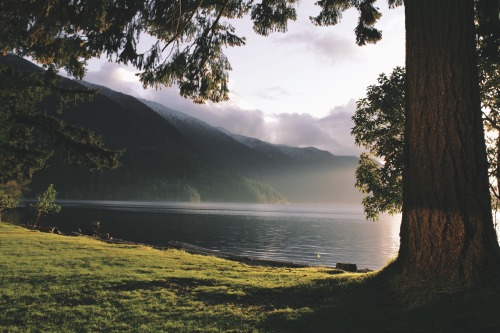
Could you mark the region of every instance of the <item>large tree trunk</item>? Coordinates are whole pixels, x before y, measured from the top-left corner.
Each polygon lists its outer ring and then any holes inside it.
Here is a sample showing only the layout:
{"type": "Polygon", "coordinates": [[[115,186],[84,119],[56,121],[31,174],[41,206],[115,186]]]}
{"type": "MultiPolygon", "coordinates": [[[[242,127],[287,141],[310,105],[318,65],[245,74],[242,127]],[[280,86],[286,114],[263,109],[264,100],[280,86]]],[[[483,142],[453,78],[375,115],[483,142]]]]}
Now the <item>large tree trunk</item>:
{"type": "Polygon", "coordinates": [[[473,16],[473,0],[405,0],[406,28],[406,67],[408,82],[405,145],[405,167],[403,181],[403,213],[401,229],[401,242],[397,264],[406,276],[416,277],[469,287],[500,280],[500,250],[493,226],[488,181],[485,145],[481,115],[473,16]]]}

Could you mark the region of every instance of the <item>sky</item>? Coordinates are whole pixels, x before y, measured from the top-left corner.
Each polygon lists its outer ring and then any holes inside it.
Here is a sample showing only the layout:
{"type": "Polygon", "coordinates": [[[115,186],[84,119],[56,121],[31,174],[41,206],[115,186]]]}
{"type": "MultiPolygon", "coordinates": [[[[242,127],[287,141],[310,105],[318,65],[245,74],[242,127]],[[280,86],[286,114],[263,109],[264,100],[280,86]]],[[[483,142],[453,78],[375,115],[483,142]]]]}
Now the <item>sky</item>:
{"type": "Polygon", "coordinates": [[[351,118],[355,111],[356,100],[364,97],[367,86],[375,84],[379,74],[391,72],[394,67],[404,65],[404,8],[388,9],[384,0],[378,3],[383,15],[377,26],[383,33],[382,41],[376,44],[360,47],[356,45],[354,31],[358,17],[357,11],[351,10],[344,13],[340,24],[328,27],[316,27],[309,20],[309,16],[313,16],[320,11],[312,2],[303,1],[299,4],[297,21],[289,23],[288,33],[275,33],[265,37],[254,34],[249,18],[232,22],[238,34],[246,37],[246,46],[227,49],[226,54],[233,68],[230,74],[230,101],[198,105],[180,96],[176,87],[144,90],[132,68],[99,59],[91,60],[84,80],[138,97],[154,101],[202,120],[214,126],[222,127],[234,133],[258,138],[269,142],[304,147],[312,146],[329,151],[337,155],[357,155],[364,150],[356,146],[350,132],[353,125],[351,118]]]}

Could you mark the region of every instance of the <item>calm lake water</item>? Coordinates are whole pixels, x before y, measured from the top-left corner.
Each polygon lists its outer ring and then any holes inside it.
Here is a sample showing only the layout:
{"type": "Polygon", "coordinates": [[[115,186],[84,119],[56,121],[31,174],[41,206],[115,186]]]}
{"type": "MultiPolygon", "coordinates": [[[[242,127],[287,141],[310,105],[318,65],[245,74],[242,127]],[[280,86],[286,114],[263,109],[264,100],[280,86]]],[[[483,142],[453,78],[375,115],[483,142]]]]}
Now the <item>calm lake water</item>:
{"type": "Polygon", "coordinates": [[[157,245],[165,245],[171,240],[184,242],[211,249],[258,258],[291,261],[310,264],[334,266],[337,262],[354,263],[360,268],[379,269],[390,259],[396,255],[399,245],[399,236],[400,216],[382,216],[380,222],[370,222],[365,220],[362,207],[352,206],[308,205],[278,205],[202,203],[121,202],[113,201],[65,201],[58,202],[64,207],[60,214],[44,217],[42,224],[56,226],[65,231],[87,228],[94,221],[101,221],[101,232],[108,233],[117,238],[157,245]]]}

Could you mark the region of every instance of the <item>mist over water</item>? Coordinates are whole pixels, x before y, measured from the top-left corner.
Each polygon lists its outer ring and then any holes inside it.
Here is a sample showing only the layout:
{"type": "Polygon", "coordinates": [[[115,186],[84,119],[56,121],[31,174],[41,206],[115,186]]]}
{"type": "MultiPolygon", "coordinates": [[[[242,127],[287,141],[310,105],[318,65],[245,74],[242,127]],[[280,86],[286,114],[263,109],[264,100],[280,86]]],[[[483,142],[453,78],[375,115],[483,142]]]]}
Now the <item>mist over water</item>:
{"type": "Polygon", "coordinates": [[[400,217],[382,216],[380,222],[370,222],[365,220],[362,208],[358,206],[322,205],[278,205],[203,203],[116,202],[110,201],[61,201],[63,208],[60,214],[50,216],[42,222],[46,225],[52,225],[67,231],[88,227],[90,223],[97,220],[101,222],[101,232],[110,234],[116,238],[157,245],[165,245],[171,240],[184,242],[211,249],[264,259],[282,260],[308,264],[333,266],[338,262],[358,264],[358,268],[379,269],[396,255],[399,245],[399,231],[400,217]]]}
{"type": "Polygon", "coordinates": [[[278,173],[272,173],[264,180],[270,184],[287,198],[291,203],[308,203],[359,205],[364,196],[354,185],[356,181],[354,166],[344,167],[340,166],[334,169],[332,168],[302,167],[300,174],[292,170],[283,170],[278,173]]]}

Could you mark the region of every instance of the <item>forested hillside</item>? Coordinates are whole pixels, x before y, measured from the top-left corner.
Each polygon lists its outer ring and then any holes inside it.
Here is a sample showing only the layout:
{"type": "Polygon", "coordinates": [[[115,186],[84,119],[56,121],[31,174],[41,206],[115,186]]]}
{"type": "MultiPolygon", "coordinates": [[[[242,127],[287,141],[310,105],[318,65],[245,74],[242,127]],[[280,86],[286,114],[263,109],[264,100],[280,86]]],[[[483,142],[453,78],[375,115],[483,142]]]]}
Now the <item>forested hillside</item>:
{"type": "MultiPolygon", "coordinates": [[[[31,195],[41,191],[50,183],[54,184],[61,198],[82,199],[208,201],[248,202],[271,203],[290,201],[297,202],[346,202],[359,203],[361,197],[353,187],[356,158],[333,155],[315,148],[302,148],[274,145],[257,139],[240,136],[212,126],[202,121],[153,102],[139,100],[131,96],[84,82],[61,78],[61,85],[75,89],[90,89],[96,92],[95,96],[66,110],[62,117],[66,122],[90,129],[101,136],[108,148],[124,150],[120,167],[115,170],[103,170],[92,172],[79,165],[65,164],[62,149],[57,149],[47,168],[36,173],[31,184],[31,195]]],[[[0,59],[20,71],[33,71],[41,69],[27,61],[13,56],[7,56],[0,59]]],[[[56,110],[56,98],[48,98],[39,105],[40,109],[56,110]]]]}
{"type": "Polygon", "coordinates": [[[357,204],[361,202],[362,196],[354,187],[355,178],[354,173],[358,163],[358,158],[353,156],[337,156],[325,151],[312,147],[304,148],[273,144],[254,138],[234,134],[222,128],[216,128],[202,121],[154,102],[142,101],[164,117],[186,135],[186,139],[199,148],[210,157],[212,162],[221,166],[228,166],[249,177],[257,179],[270,185],[284,195],[292,202],[343,203],[357,204]]]}

